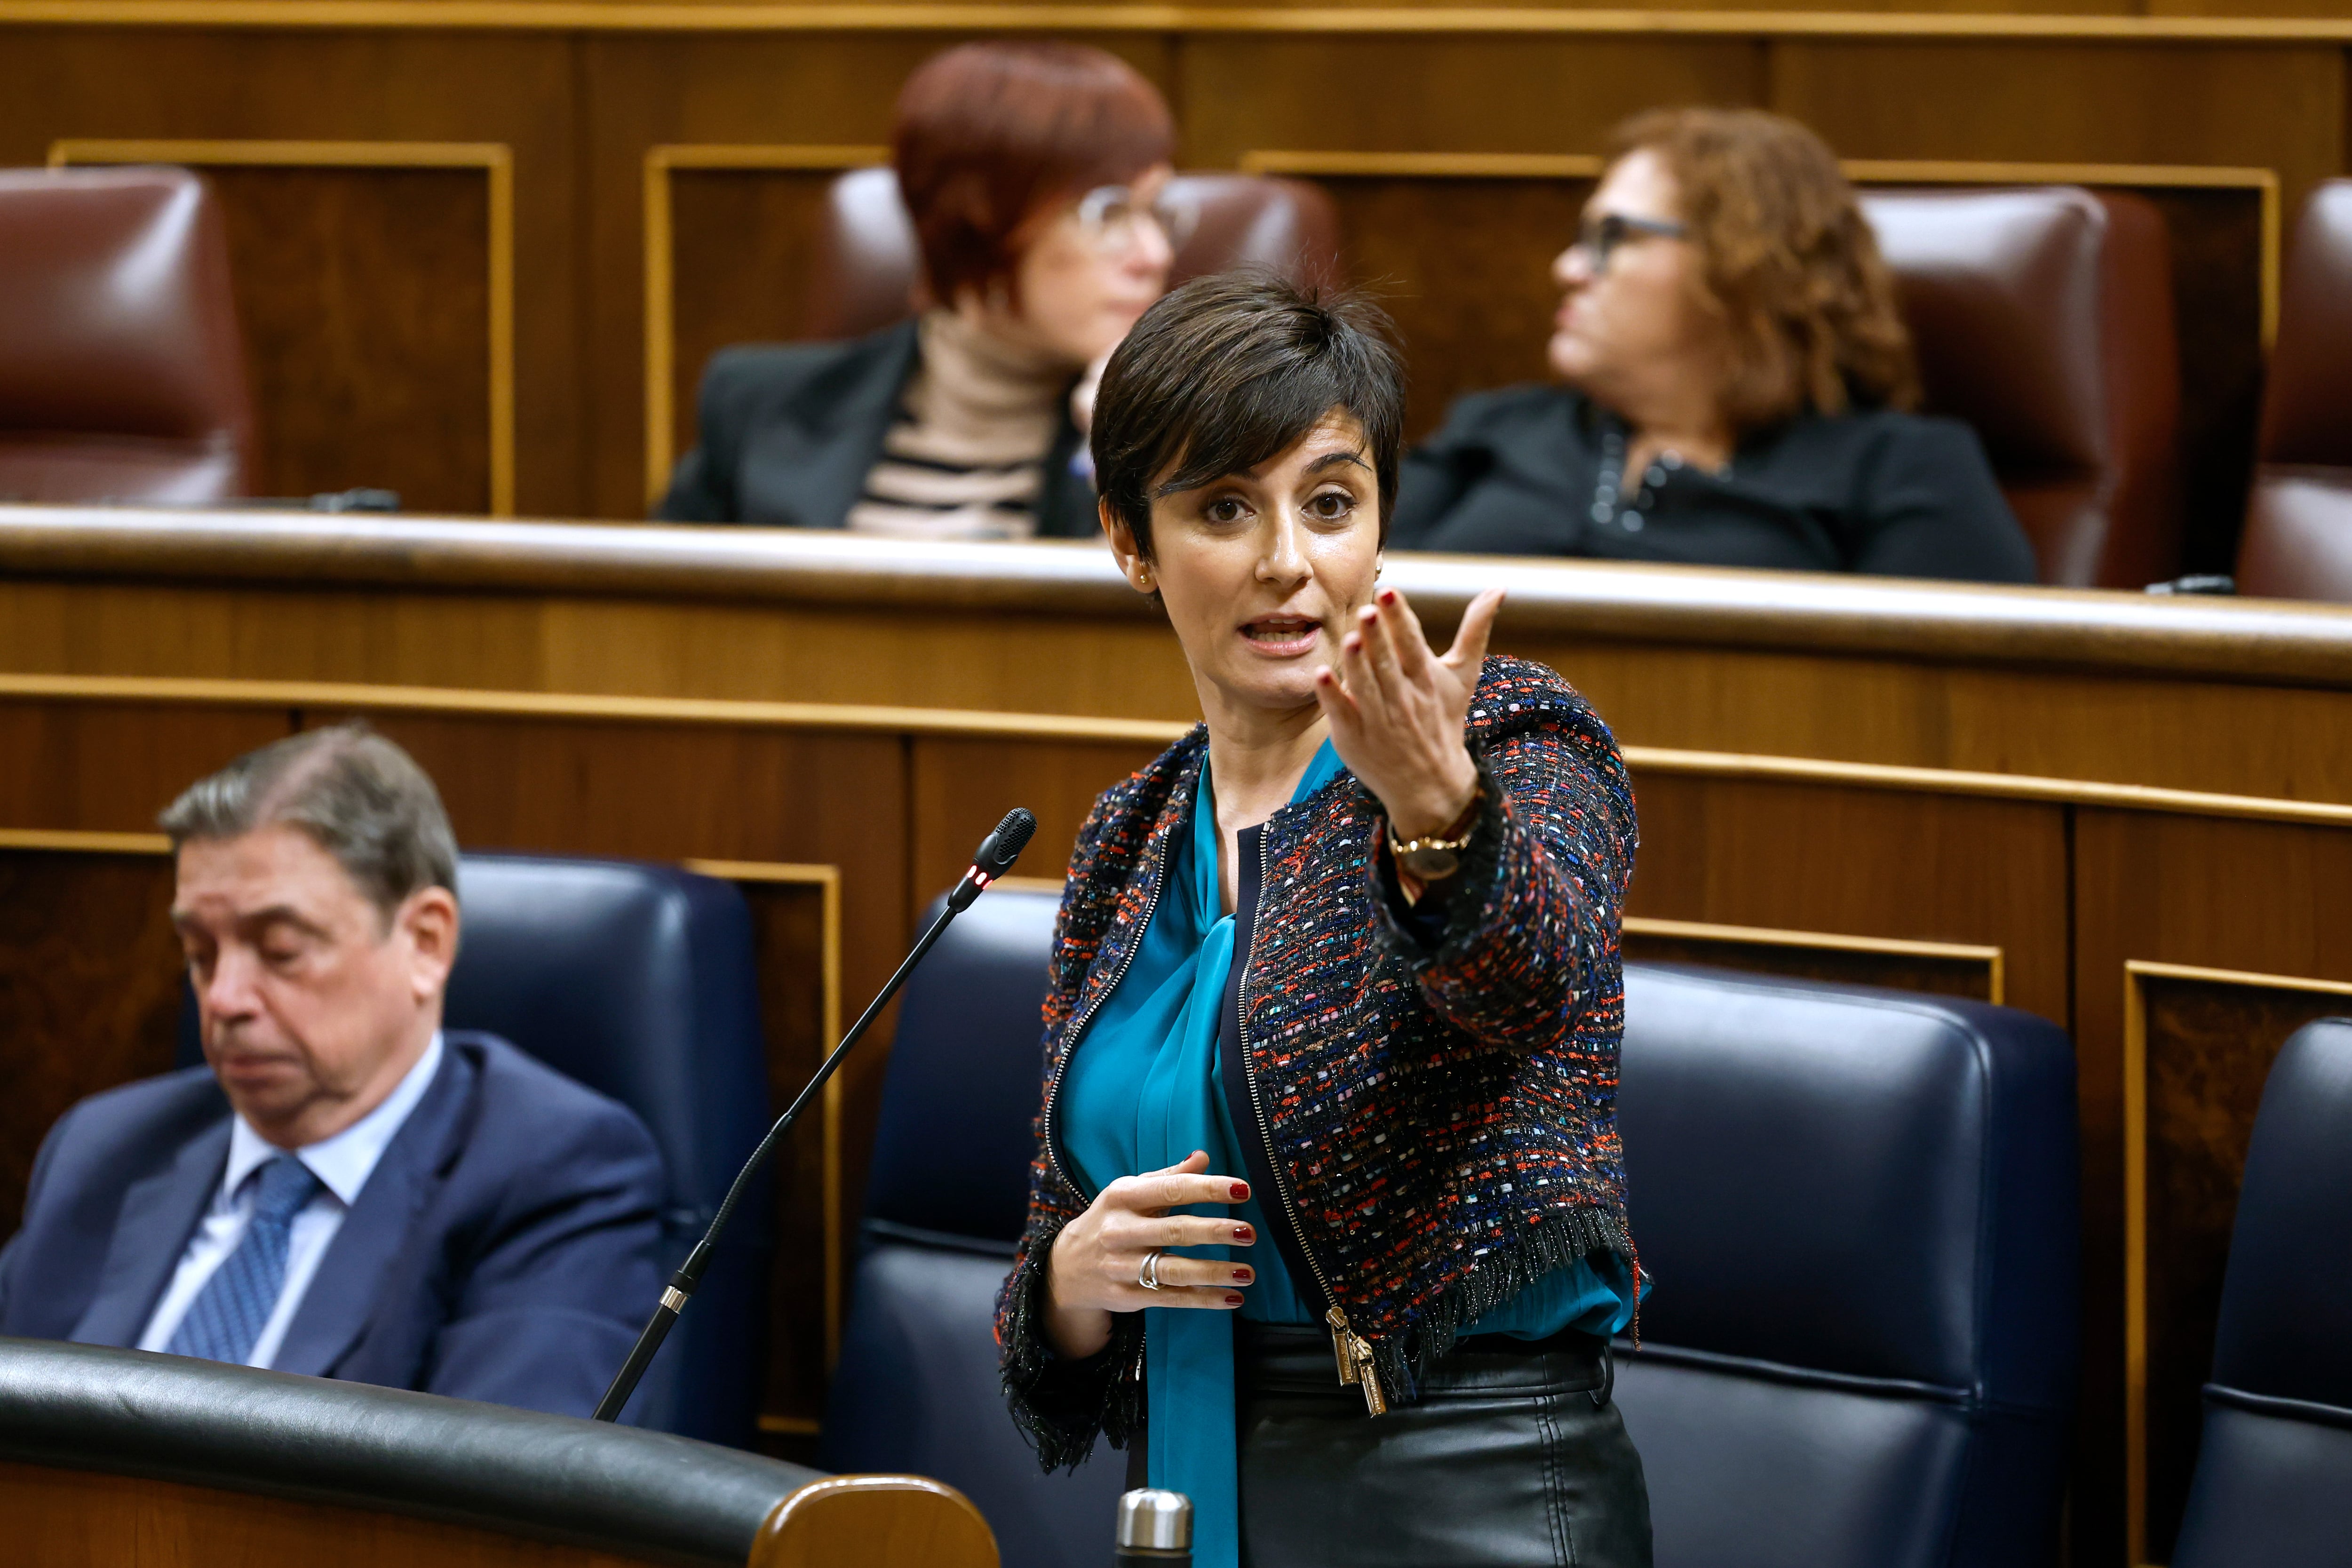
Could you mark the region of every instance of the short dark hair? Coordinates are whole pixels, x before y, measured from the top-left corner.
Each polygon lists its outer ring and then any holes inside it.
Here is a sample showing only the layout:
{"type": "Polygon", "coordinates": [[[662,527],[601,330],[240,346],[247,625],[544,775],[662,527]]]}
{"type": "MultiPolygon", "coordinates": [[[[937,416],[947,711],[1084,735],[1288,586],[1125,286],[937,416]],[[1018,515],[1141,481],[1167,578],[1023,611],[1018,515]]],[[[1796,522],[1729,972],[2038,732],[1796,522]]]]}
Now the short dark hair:
{"type": "Polygon", "coordinates": [[[1173,156],[1173,121],[1160,92],[1128,63],[1100,49],[1054,40],[971,42],[936,55],[915,71],[900,91],[892,139],[892,163],[919,240],[928,289],[937,304],[952,306],[958,294],[1011,278],[1034,218],[1059,202],[1074,202],[1097,185],[1128,183],[1173,156]]]}
{"type": "Polygon", "coordinates": [[[1396,496],[1404,400],[1403,372],[1388,315],[1363,295],[1307,288],[1265,272],[1241,271],[1200,278],[1173,290],[1147,310],[1107,363],[1093,416],[1090,440],[1098,491],[1150,559],[1151,500],[1255,468],[1290,448],[1338,408],[1353,416],[1363,428],[1379,487],[1381,539],[1385,542],[1396,496]]]}
{"type": "Polygon", "coordinates": [[[432,885],[456,891],[457,846],[446,811],[432,780],[404,750],[361,721],[297,734],[249,752],[188,787],[158,818],[176,851],[191,839],[230,839],[277,824],[298,827],[333,857],[386,921],[412,893],[432,885]]]}

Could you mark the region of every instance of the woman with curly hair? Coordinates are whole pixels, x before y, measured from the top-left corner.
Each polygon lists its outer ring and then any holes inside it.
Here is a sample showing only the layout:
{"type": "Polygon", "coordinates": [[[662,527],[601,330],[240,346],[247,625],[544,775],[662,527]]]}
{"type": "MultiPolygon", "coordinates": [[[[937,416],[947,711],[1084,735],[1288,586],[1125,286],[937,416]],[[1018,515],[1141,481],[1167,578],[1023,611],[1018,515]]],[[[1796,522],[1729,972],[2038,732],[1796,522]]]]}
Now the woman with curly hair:
{"type": "Polygon", "coordinates": [[[1472,395],[1455,403],[1442,431],[1407,459],[1393,538],[1400,548],[1550,555],[2032,583],[2036,563],[1972,430],[1958,421],[1916,416],[1917,379],[1891,274],[1832,152],[1804,126],[1765,111],[1689,109],[1643,113],[1622,125],[1575,240],[1553,265],[1563,296],[1547,355],[1561,384],[1472,395]]]}

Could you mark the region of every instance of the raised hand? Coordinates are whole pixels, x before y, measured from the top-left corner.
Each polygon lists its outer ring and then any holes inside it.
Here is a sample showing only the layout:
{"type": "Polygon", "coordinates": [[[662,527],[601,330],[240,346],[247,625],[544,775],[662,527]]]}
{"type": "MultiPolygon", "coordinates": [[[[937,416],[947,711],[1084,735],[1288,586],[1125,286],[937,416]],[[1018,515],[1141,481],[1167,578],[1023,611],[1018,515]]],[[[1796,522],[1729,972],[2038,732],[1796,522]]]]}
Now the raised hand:
{"type": "Polygon", "coordinates": [[[1476,773],[1464,739],[1464,724],[1504,591],[1493,588],[1478,595],[1466,609],[1451,647],[1442,657],[1432,650],[1417,617],[1400,591],[1384,588],[1358,616],[1358,623],[1342,640],[1339,664],[1318,671],[1316,692],[1340,758],[1382,804],[1400,839],[1441,834],[1465,812],[1476,790],[1476,773]]]}
{"type": "Polygon", "coordinates": [[[1170,1248],[1209,1245],[1254,1246],[1254,1228],[1234,1219],[1173,1214],[1174,1209],[1201,1205],[1239,1205],[1250,1195],[1247,1184],[1234,1177],[1207,1175],[1208,1156],[1197,1151],[1177,1165],[1114,1181],[1057,1236],[1047,1265],[1048,1336],[1059,1354],[1077,1359],[1093,1354],[1109,1342],[1111,1313],[1154,1306],[1230,1310],[1243,1304],[1239,1288],[1255,1280],[1255,1269],[1228,1260],[1194,1258],[1167,1253],[1170,1248]],[[1156,1266],[1157,1291],[1139,1283],[1147,1255],[1163,1252],[1156,1266]]]}

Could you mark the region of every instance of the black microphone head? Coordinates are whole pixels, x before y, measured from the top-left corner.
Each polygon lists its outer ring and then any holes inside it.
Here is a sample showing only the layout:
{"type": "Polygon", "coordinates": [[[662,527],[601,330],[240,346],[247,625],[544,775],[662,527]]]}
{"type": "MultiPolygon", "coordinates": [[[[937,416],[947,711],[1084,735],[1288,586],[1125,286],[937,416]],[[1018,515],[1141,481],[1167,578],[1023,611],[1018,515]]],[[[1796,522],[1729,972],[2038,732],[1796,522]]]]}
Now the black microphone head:
{"type": "Polygon", "coordinates": [[[978,870],[992,880],[1002,876],[1011,868],[1035,831],[1035,818],[1027,809],[1016,807],[1006,814],[996,828],[983,840],[974,857],[974,864],[978,870]]]}

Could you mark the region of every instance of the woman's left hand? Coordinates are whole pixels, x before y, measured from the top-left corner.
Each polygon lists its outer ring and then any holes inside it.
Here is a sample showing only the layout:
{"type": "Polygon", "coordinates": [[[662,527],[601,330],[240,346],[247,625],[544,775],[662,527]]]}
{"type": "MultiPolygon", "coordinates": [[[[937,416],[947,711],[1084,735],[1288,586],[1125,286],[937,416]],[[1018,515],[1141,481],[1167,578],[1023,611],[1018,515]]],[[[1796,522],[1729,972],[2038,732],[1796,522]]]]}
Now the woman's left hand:
{"type": "Polygon", "coordinates": [[[1467,810],[1477,787],[1477,774],[1464,739],[1464,723],[1504,592],[1496,588],[1479,595],[1466,609],[1451,647],[1442,656],[1433,652],[1402,592],[1381,589],[1342,641],[1339,668],[1319,669],[1315,689],[1339,757],[1386,807],[1394,834],[1405,839],[1442,834],[1467,810]]]}

